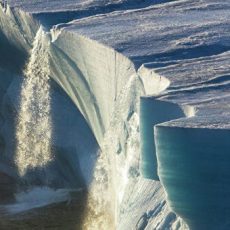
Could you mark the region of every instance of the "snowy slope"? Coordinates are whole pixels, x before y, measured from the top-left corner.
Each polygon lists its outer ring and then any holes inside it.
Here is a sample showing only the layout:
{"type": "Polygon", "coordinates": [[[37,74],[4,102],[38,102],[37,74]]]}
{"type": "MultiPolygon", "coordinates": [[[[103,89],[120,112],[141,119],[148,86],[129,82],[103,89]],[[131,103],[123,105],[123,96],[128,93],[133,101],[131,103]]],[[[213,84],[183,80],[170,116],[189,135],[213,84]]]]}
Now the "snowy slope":
{"type": "Polygon", "coordinates": [[[108,178],[108,196],[113,195],[113,199],[105,198],[114,211],[116,229],[185,229],[184,225],[167,206],[166,199],[170,205],[189,225],[190,229],[228,229],[228,199],[225,206],[218,200],[228,194],[221,189],[228,182],[229,174],[227,169],[229,124],[229,91],[230,87],[229,68],[229,50],[230,44],[229,33],[230,5],[229,1],[203,0],[195,1],[189,0],[165,1],[64,1],[25,1],[10,0],[10,8],[0,11],[0,28],[4,39],[22,54],[28,55],[35,35],[41,23],[47,40],[47,52],[50,57],[50,75],[62,88],[71,99],[83,116],[91,129],[100,147],[102,155],[106,156],[104,163],[108,178]],[[144,179],[140,176],[139,163],[142,175],[161,182],[144,179]],[[187,177],[193,177],[192,181],[187,182],[187,177]],[[161,185],[165,186],[167,198],[161,185]],[[193,157],[202,153],[202,158],[193,157]],[[215,220],[216,212],[221,213],[215,220]],[[222,215],[222,209],[226,209],[226,213],[222,215]],[[205,210],[211,210],[206,216],[205,210]],[[201,141],[195,142],[196,136],[201,141]],[[202,199],[206,194],[208,199],[202,199]],[[192,162],[195,167],[190,168],[192,162]],[[5,27],[10,18],[10,23],[5,27]],[[218,155],[221,149],[222,155],[218,155]],[[215,171],[217,166],[217,176],[215,171]]]}

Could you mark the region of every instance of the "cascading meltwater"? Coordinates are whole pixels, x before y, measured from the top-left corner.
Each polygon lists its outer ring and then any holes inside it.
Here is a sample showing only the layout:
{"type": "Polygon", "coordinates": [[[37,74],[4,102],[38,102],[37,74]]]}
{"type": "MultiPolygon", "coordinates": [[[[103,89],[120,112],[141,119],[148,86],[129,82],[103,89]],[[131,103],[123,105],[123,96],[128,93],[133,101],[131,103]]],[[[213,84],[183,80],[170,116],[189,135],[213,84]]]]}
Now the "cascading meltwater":
{"type": "Polygon", "coordinates": [[[42,167],[49,163],[52,159],[51,142],[52,136],[52,132],[50,108],[50,94],[49,71],[49,56],[46,50],[47,40],[45,32],[41,28],[38,31],[33,44],[33,47],[29,61],[25,71],[25,76],[22,83],[18,119],[16,131],[16,137],[17,141],[15,162],[18,168],[19,175],[24,176],[29,168],[32,170],[38,167],[42,167]]]}

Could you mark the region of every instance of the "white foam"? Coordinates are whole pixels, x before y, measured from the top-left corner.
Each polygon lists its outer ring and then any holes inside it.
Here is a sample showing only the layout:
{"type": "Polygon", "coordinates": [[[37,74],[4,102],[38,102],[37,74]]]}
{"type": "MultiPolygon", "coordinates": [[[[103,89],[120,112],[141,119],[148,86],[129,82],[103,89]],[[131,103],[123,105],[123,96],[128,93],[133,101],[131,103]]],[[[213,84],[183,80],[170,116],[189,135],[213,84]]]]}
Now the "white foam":
{"type": "Polygon", "coordinates": [[[57,190],[47,187],[35,187],[25,192],[20,192],[15,194],[16,203],[4,206],[4,210],[10,214],[16,214],[22,212],[29,211],[29,210],[49,205],[54,203],[58,203],[66,201],[70,201],[71,197],[70,196],[70,191],[72,191],[73,190],[63,189],[55,189],[57,190]]]}

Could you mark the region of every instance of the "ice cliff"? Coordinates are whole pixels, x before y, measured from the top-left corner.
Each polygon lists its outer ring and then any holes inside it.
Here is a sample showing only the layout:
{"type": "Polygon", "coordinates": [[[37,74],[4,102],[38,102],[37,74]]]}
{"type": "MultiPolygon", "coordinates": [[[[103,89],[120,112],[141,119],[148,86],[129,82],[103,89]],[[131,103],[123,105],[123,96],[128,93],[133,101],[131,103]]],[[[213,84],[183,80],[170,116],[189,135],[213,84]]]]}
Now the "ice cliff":
{"type": "Polygon", "coordinates": [[[89,210],[96,202],[98,211],[104,219],[113,220],[103,225],[97,225],[103,218],[93,221],[86,218],[85,229],[91,229],[185,229],[187,224],[189,229],[228,229],[229,203],[228,199],[229,185],[228,161],[229,147],[228,141],[229,129],[229,51],[230,43],[229,34],[230,2],[222,0],[135,1],[127,0],[64,1],[57,0],[33,2],[12,0],[0,7],[0,57],[1,153],[0,171],[19,182],[19,187],[41,185],[56,188],[78,188],[87,187],[89,191],[89,210]],[[27,130],[32,132],[33,136],[29,140],[27,130]],[[32,154],[28,151],[34,147],[32,154]]]}

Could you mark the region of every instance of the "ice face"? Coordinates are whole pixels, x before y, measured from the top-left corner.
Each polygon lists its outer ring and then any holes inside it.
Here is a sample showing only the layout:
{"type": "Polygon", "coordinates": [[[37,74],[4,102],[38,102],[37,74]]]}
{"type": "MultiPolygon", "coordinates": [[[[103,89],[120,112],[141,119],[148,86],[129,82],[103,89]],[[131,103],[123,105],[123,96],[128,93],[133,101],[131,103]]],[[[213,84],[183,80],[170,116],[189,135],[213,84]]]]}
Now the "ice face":
{"type": "MultiPolygon", "coordinates": [[[[224,195],[220,188],[225,188],[228,175],[222,178],[218,173],[227,174],[223,165],[227,160],[229,117],[229,3],[225,1],[180,1],[146,1],[140,5],[140,1],[67,1],[64,6],[59,1],[39,2],[8,1],[11,7],[1,8],[0,35],[11,50],[16,50],[21,60],[16,60],[16,73],[21,73],[37,32],[41,23],[47,36],[46,51],[50,59],[49,70],[49,77],[57,83],[72,101],[79,111],[68,114],[61,112],[62,108],[70,109],[65,99],[54,90],[58,96],[54,96],[56,112],[54,116],[56,120],[54,127],[56,136],[57,157],[49,171],[51,175],[67,175],[71,182],[77,181],[76,174],[90,182],[93,171],[96,177],[90,189],[94,202],[109,205],[113,225],[118,229],[149,229],[184,228],[184,224],[168,209],[161,183],[141,178],[138,166],[140,161],[142,174],[149,179],[160,179],[166,191],[171,208],[186,221],[191,229],[212,228],[207,220],[212,219],[213,226],[217,226],[218,220],[223,223],[220,228],[227,226],[226,215],[216,215],[213,206],[220,213],[229,206],[220,205],[219,198],[224,195]],[[101,154],[94,170],[94,161],[90,159],[88,148],[89,143],[95,142],[92,132],[100,147],[101,154]],[[185,187],[180,185],[188,183],[184,175],[196,179],[185,187]],[[200,153],[204,155],[204,159],[194,158],[200,153]],[[177,160],[181,160],[181,164],[175,168],[177,160]],[[214,164],[219,167],[215,175],[214,164]],[[204,215],[205,209],[212,210],[204,215]],[[219,159],[219,149],[223,154],[219,159]],[[223,139],[213,138],[220,135],[223,139]],[[206,158],[212,163],[207,165],[206,158]],[[198,166],[191,169],[191,164],[198,166]]],[[[19,85],[13,74],[12,79],[7,83],[6,108],[17,108],[15,93],[19,85]]],[[[5,119],[3,132],[8,141],[6,146],[11,146],[13,130],[10,137],[10,119],[5,119]]],[[[103,213],[103,206],[97,206],[99,212],[103,213]]],[[[93,202],[87,205],[92,207],[93,202]]]]}
{"type": "Polygon", "coordinates": [[[152,179],[154,180],[158,180],[157,163],[156,152],[154,138],[153,139],[154,133],[152,127],[162,122],[178,118],[185,116],[182,109],[175,104],[162,101],[156,100],[150,97],[144,97],[140,99],[140,133],[142,142],[141,143],[141,165],[142,175],[146,178],[152,179]]]}
{"type": "Polygon", "coordinates": [[[169,204],[188,224],[191,229],[228,229],[229,205],[228,195],[229,191],[229,172],[228,168],[229,162],[228,158],[229,152],[229,141],[228,143],[229,130],[217,130],[211,129],[193,128],[165,127],[160,125],[155,127],[155,138],[158,156],[159,172],[161,180],[167,191],[169,204]],[[224,202],[222,197],[225,197],[224,202]]]}

